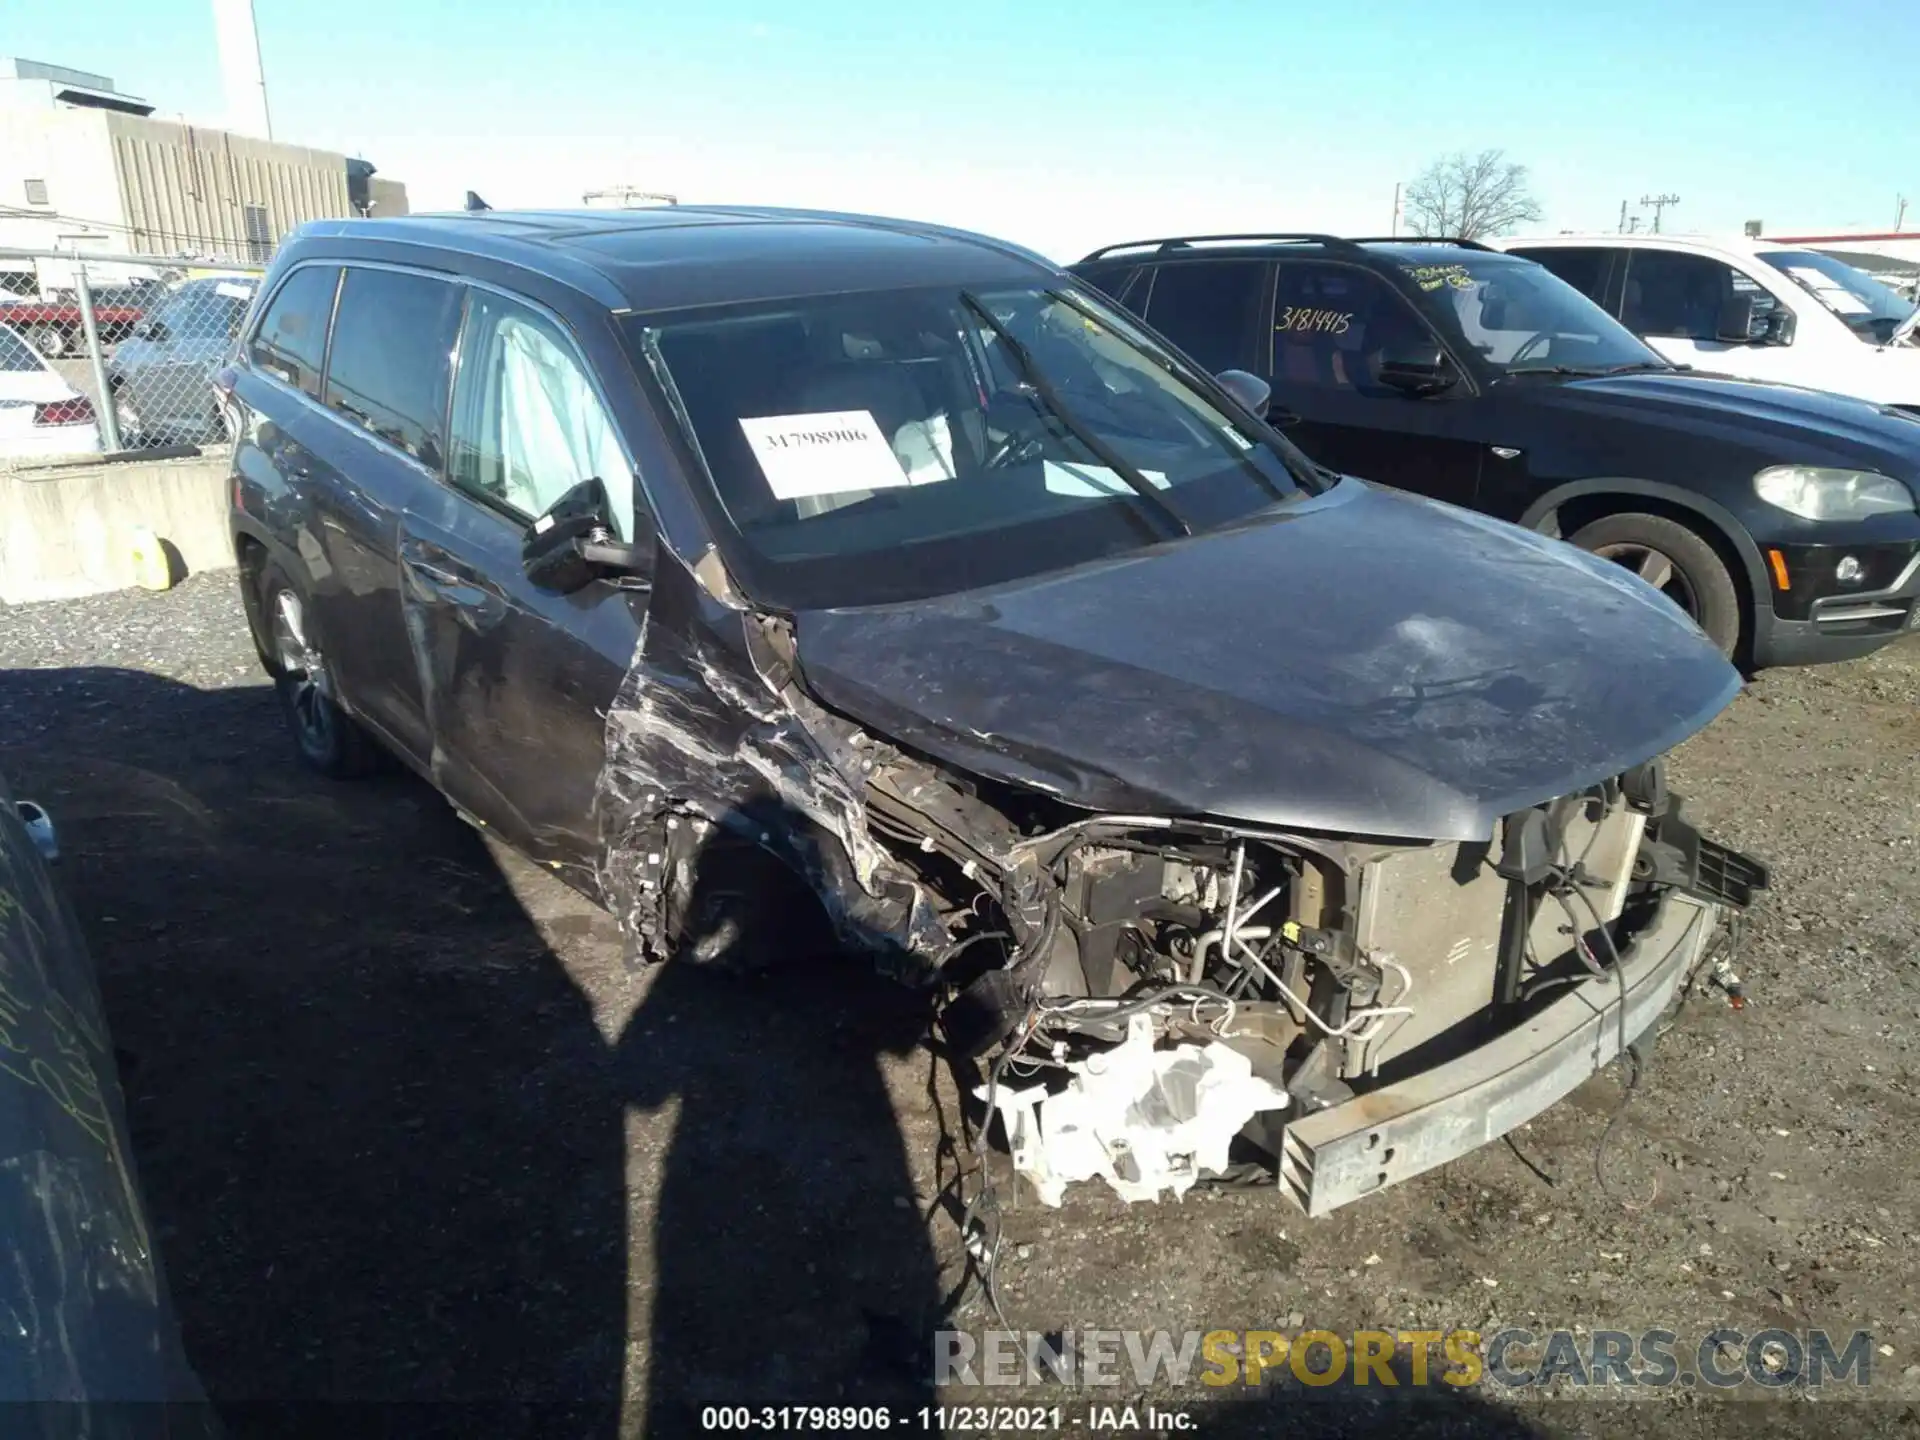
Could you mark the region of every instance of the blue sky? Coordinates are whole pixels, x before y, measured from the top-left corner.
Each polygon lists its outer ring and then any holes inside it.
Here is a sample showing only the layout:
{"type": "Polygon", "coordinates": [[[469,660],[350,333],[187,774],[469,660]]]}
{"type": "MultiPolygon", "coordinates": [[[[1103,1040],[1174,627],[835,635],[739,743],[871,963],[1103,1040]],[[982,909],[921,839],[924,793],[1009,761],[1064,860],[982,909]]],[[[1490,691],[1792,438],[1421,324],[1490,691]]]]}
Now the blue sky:
{"type": "MultiPolygon", "coordinates": [[[[1240,228],[1386,230],[1395,186],[1445,151],[1499,147],[1529,167],[1550,229],[1613,228],[1622,201],[1665,189],[1683,197],[1667,228],[1732,230],[1757,217],[1774,233],[1892,225],[1897,193],[1913,197],[1908,227],[1920,229],[1920,11],[1916,0],[1611,0],[1603,5],[1515,0],[1291,4],[1246,0],[1112,0],[1096,7],[992,0],[928,9],[881,0],[817,0],[806,8],[749,0],[643,5],[590,0],[536,7],[496,0],[255,0],[276,138],[361,154],[408,186],[415,209],[452,206],[472,187],[497,206],[577,204],[583,189],[626,182],[696,200],[828,205],[968,224],[1070,259],[1097,243],[1146,234],[1240,228]]],[[[7,0],[0,51],[106,73],[168,114],[216,124],[223,111],[208,0],[7,0]]]]}

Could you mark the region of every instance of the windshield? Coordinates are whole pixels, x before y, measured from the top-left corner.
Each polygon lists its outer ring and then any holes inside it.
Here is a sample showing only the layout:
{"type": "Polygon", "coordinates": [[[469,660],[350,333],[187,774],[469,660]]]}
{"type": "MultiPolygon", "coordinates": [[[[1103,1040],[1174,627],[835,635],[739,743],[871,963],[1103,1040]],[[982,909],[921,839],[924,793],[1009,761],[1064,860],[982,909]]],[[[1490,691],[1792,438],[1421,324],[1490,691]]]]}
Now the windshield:
{"type": "Polygon", "coordinates": [[[1813,251],[1763,251],[1758,257],[1805,289],[1863,340],[1876,345],[1888,343],[1898,326],[1914,311],[1915,306],[1864,272],[1829,255],[1813,251]]]}
{"type": "Polygon", "coordinates": [[[1062,281],[1060,288],[921,289],[823,297],[634,318],[634,337],[712,483],[730,559],[745,588],[764,604],[798,609],[915,599],[1037,574],[1239,520],[1321,484],[1314,466],[1292,448],[1207,397],[1196,378],[1123,316],[1062,281]]]}
{"type": "Polygon", "coordinates": [[[1463,251],[1459,258],[1440,263],[1402,262],[1401,269],[1428,297],[1429,305],[1466,345],[1478,352],[1492,369],[1508,376],[1534,374],[1598,374],[1635,369],[1668,369],[1670,364],[1592,301],[1541,265],[1512,257],[1463,251]]]}

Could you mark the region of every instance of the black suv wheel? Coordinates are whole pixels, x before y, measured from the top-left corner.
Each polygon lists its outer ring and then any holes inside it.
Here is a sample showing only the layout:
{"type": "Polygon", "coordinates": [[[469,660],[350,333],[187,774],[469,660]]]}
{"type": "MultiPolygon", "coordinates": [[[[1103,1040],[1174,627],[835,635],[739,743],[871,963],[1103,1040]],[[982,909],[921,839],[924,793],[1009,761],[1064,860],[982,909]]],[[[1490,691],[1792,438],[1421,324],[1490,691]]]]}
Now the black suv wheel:
{"type": "Polygon", "coordinates": [[[1567,537],[1573,544],[1627,568],[1665,594],[1690,615],[1724,655],[1732,656],[1741,638],[1742,618],[1739,594],[1728,569],[1713,546],[1692,529],[1667,517],[1641,513],[1607,515],[1567,537]]]}

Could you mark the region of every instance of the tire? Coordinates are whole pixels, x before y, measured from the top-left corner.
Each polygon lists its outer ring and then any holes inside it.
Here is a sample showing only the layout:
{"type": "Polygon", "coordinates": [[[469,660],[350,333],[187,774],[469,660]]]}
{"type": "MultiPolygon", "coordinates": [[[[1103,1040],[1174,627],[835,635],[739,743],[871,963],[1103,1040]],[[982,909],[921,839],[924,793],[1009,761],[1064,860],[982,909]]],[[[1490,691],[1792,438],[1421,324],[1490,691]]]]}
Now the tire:
{"type": "Polygon", "coordinates": [[[278,567],[270,562],[263,567],[260,579],[260,614],[268,635],[267,657],[284,714],[302,760],[319,773],[337,779],[358,778],[378,769],[381,755],[376,741],[333,700],[333,683],[315,631],[307,600],[278,567]]]}
{"type": "Polygon", "coordinates": [[[129,395],[128,387],[123,383],[112,387],[111,392],[121,450],[132,450],[140,447],[144,436],[144,425],[129,395]]]}
{"type": "Polygon", "coordinates": [[[669,911],[669,947],[675,962],[743,974],[761,973],[801,959],[836,954],[840,948],[818,897],[796,873],[775,856],[741,838],[720,832],[695,856],[692,892],[675,896],[669,911]]]}
{"type": "Polygon", "coordinates": [[[1728,568],[1713,545],[1690,527],[1662,516],[1640,513],[1623,513],[1602,517],[1569,536],[1570,543],[1629,568],[1659,589],[1690,615],[1725,656],[1733,656],[1742,639],[1743,621],[1740,595],[1728,568]]]}
{"type": "Polygon", "coordinates": [[[66,354],[70,347],[70,342],[66,334],[57,326],[44,324],[28,328],[26,338],[31,346],[46,359],[57,359],[66,354]]]}

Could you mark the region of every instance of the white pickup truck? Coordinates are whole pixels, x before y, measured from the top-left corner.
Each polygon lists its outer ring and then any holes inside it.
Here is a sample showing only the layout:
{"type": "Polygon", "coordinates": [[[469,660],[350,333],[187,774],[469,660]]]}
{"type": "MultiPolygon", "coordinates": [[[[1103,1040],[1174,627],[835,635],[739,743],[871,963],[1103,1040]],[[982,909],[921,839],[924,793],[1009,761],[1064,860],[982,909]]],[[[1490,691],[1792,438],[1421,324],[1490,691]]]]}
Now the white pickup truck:
{"type": "Polygon", "coordinates": [[[1866,273],[1822,251],[1760,239],[1667,234],[1594,234],[1512,238],[1489,242],[1506,251],[1536,261],[1595,300],[1669,360],[1711,372],[1835,392],[1920,413],[1920,308],[1866,273]]]}

